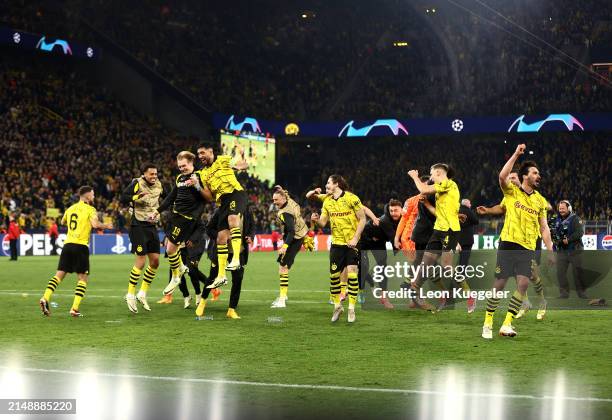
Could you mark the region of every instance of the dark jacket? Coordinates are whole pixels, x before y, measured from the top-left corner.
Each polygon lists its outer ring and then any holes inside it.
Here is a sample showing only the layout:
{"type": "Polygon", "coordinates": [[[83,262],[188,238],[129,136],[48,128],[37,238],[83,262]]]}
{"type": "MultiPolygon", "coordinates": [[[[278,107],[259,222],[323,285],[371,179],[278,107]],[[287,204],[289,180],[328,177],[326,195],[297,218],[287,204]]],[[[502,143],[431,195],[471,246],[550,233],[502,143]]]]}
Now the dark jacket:
{"type": "Polygon", "coordinates": [[[467,207],[468,206],[461,205],[459,209],[459,213],[467,216],[465,223],[461,223],[461,230],[459,236],[459,243],[463,249],[463,245],[473,245],[474,241],[474,232],[475,226],[478,226],[479,222],[478,216],[472,209],[467,207]]]}
{"type": "MultiPolygon", "coordinates": [[[[419,202],[418,207],[418,214],[411,236],[411,240],[417,244],[423,244],[428,243],[433,231],[433,227],[435,223],[435,216],[431,214],[422,202],[419,202]]],[[[431,204],[435,205],[435,195],[429,195],[428,199],[431,204]]]]}
{"type": "Polygon", "coordinates": [[[379,219],[379,225],[375,226],[371,220],[368,221],[361,236],[360,245],[360,249],[381,250],[386,249],[386,242],[391,242],[393,246],[396,230],[400,220],[394,221],[390,216],[388,204],[386,204],[384,208],[384,214],[379,219]]]}
{"type": "Polygon", "coordinates": [[[560,215],[556,220],[554,226],[551,228],[555,230],[555,248],[565,250],[583,250],[582,236],[584,235],[584,225],[578,216],[574,213],[570,213],[564,220],[560,215]],[[565,236],[568,240],[568,245],[564,245],[562,241],[565,236]]]}

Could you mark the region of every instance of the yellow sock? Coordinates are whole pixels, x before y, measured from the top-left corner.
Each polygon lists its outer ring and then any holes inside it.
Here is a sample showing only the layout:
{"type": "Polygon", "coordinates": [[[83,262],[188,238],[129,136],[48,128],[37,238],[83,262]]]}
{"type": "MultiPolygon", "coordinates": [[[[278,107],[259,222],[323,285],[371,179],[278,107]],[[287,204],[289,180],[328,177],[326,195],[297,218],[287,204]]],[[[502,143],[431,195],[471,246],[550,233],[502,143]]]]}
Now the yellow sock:
{"type": "Polygon", "coordinates": [[[349,306],[348,304],[349,309],[354,309],[357,300],[358,288],[359,290],[358,274],[354,272],[350,272],[352,273],[348,273],[348,292],[349,306]]]}
{"type": "Polygon", "coordinates": [[[228,256],[228,248],[227,244],[218,244],[217,246],[218,266],[218,277],[225,277],[225,273],[227,264],[228,256]]]}
{"type": "Polygon", "coordinates": [[[55,276],[54,275],[50,281],[49,279],[48,285],[44,293],[43,297],[46,301],[50,301],[52,295],[55,290],[61,281],[60,277],[55,276]]]}
{"type": "Polygon", "coordinates": [[[486,311],[484,324],[492,328],[493,324],[493,322],[494,312],[492,312],[486,311]]]}
{"type": "Polygon", "coordinates": [[[233,256],[232,261],[239,261],[240,251],[242,239],[241,236],[241,231],[240,227],[230,228],[231,246],[233,256]]]}
{"type": "Polygon", "coordinates": [[[340,292],[341,288],[340,283],[340,273],[331,273],[330,276],[330,290],[331,298],[335,306],[339,306],[340,304],[340,292]]]}
{"type": "Polygon", "coordinates": [[[173,254],[168,254],[168,261],[169,259],[170,268],[174,277],[178,277],[180,273],[179,269],[182,265],[182,259],[181,261],[180,251],[179,253],[178,251],[173,254]]]}
{"type": "Polygon", "coordinates": [[[347,283],[341,283],[340,286],[340,294],[342,295],[346,295],[347,289],[347,283]]]}
{"type": "Polygon", "coordinates": [[[201,298],[200,302],[197,307],[195,312],[198,317],[200,317],[204,315],[204,313],[206,305],[206,299],[201,298]]]}
{"type": "Polygon", "coordinates": [[[471,290],[469,286],[469,285],[465,279],[464,281],[460,282],[461,287],[463,291],[468,292],[471,290]]]}
{"type": "Polygon", "coordinates": [[[148,266],[145,271],[143,277],[143,281],[141,285],[140,291],[144,293],[146,293],[149,289],[152,282],[155,277],[157,269],[150,266],[148,266]]]}
{"type": "Polygon", "coordinates": [[[87,282],[80,280],[79,280],[77,284],[77,286],[75,290],[75,295],[72,307],[73,310],[77,310],[78,311],[80,304],[84,296],[87,286],[87,282]]]}
{"type": "Polygon", "coordinates": [[[281,273],[280,276],[280,296],[282,297],[286,297],[288,292],[288,280],[289,274],[287,273],[281,273]]]}
{"type": "Polygon", "coordinates": [[[142,272],[143,271],[135,266],[133,266],[130,273],[129,280],[128,290],[127,294],[134,295],[136,291],[136,287],[141,275],[142,272]]]}
{"type": "Polygon", "coordinates": [[[511,325],[512,321],[520,309],[523,301],[523,295],[517,290],[516,290],[510,300],[507,313],[503,325],[506,326],[511,325]]]}

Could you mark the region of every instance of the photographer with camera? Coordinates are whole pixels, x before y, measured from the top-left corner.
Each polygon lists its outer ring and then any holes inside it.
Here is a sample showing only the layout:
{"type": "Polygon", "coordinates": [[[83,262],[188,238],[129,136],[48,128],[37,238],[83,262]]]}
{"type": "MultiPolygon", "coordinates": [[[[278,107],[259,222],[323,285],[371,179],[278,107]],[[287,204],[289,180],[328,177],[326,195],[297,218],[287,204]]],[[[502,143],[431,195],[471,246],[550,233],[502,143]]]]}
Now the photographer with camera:
{"type": "Polygon", "coordinates": [[[584,228],[583,223],[580,219],[573,211],[570,202],[566,200],[561,200],[558,205],[558,217],[551,221],[551,231],[557,255],[557,275],[560,291],[560,298],[569,298],[569,286],[567,278],[567,270],[569,265],[572,264],[576,294],[581,298],[587,298],[585,294],[584,287],[582,283],[582,254],[583,248],[582,237],[584,233],[584,228]]]}

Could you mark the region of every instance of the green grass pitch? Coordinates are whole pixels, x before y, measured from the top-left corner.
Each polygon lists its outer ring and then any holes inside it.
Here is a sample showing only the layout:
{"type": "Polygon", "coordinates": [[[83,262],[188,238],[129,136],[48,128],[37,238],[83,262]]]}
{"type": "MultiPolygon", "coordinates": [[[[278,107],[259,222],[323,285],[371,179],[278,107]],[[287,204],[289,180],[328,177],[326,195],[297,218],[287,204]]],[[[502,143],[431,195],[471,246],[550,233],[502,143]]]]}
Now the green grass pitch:
{"type": "MultiPolygon", "coordinates": [[[[91,256],[91,278],[81,310],[85,317],[74,319],[67,316],[77,279],[68,275],[52,299],[59,305],[48,319],[41,315],[37,302],[57,265],[57,257],[25,257],[15,263],[0,259],[1,368],[17,360],[20,367],[43,370],[29,373],[35,378],[43,378],[50,388],[66,379],[60,374],[44,370],[81,371],[93,366],[99,371],[141,376],[138,389],[150,395],[180,395],[180,380],[146,380],[151,377],[206,379],[298,385],[294,388],[258,386],[244,383],[226,384],[224,394],[237,405],[271,418],[296,409],[303,415],[355,414],[360,417],[419,416],[430,405],[444,403],[455,390],[446,388],[449,371],[461,377],[454,385],[460,392],[500,392],[505,413],[529,418],[555,399],[540,399],[559,392],[559,377],[563,377],[563,395],[578,398],[564,403],[579,410],[583,418],[612,417],[612,365],[606,361],[612,342],[610,337],[611,311],[550,311],[544,321],[536,322],[534,310],[516,324],[520,335],[514,339],[495,338],[488,343],[480,337],[484,306],[480,301],[478,311],[470,316],[462,310],[437,312],[357,310],[357,323],[348,325],[345,316],[336,324],[330,324],[331,307],[328,302],[327,253],[299,254],[290,276],[288,308],[279,310],[268,307],[278,292],[277,264],[273,253],[255,253],[250,256],[238,311],[242,320],[225,319],[230,287],[226,285],[219,301],[207,305],[207,313],[213,320],[196,321],[193,309],[184,310],[178,288],[172,305],[154,304],[167,282],[167,259],[163,261],[149,296],[152,312],[129,313],[124,300],[132,256],[91,256]],[[334,390],[326,386],[356,387],[360,389],[334,390]],[[502,392],[492,384],[497,381],[503,382],[502,392]],[[269,317],[280,317],[282,322],[269,322],[269,317]],[[306,389],[300,385],[323,386],[306,389]],[[385,392],[363,388],[390,389],[385,392]]],[[[193,382],[204,391],[214,384],[193,382]]],[[[502,321],[503,311],[497,312],[496,325],[502,321]]],[[[208,261],[200,265],[207,274],[208,261]]],[[[507,301],[499,307],[505,312],[507,301]]]]}

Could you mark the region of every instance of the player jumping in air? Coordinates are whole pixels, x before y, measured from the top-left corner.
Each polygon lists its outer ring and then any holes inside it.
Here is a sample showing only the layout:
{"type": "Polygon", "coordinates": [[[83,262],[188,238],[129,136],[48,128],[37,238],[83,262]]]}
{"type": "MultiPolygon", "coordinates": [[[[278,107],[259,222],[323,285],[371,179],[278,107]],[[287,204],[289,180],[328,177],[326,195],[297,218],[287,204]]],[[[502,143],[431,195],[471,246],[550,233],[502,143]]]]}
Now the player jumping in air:
{"type": "Polygon", "coordinates": [[[67,236],[60,257],[56,274],[49,281],[43,296],[39,301],[42,312],[46,317],[50,315],[49,303],[52,295],[67,273],[77,272],[78,281],[72,306],[69,314],[74,317],[81,317],[79,308],[87,287],[89,272],[89,244],[91,229],[113,229],[112,223],[106,224],[99,222],[96,209],[92,206],[95,196],[92,186],[82,186],[79,190],[80,201],[69,207],[64,214],[61,223],[68,226],[67,236]]]}
{"type": "Polygon", "coordinates": [[[205,185],[215,199],[220,212],[217,232],[218,275],[208,288],[217,288],[227,283],[225,271],[233,271],[240,269],[240,249],[242,241],[241,220],[245,212],[247,204],[247,195],[242,186],[237,179],[234,170],[230,164],[231,156],[223,155],[216,156],[212,146],[204,145],[197,149],[198,157],[204,166],[200,173],[201,184],[205,185]],[[228,264],[228,240],[230,241],[233,257],[228,264]]]}
{"type": "MultiPolygon", "coordinates": [[[[204,209],[205,197],[210,197],[210,192],[203,186],[197,173],[194,168],[195,155],[188,151],[182,151],[177,156],[177,165],[180,172],[175,181],[175,186],[158,209],[158,214],[172,207],[170,216],[165,229],[166,237],[168,241],[166,250],[172,273],[171,280],[163,291],[165,295],[172,293],[181,282],[181,277],[188,271],[188,267],[181,260],[179,246],[189,239],[195,229],[204,209]]],[[[151,220],[160,216],[156,213],[151,220]]]]}

